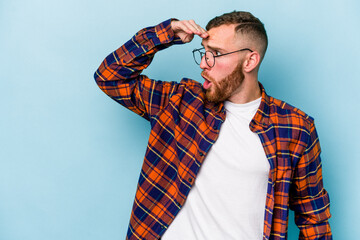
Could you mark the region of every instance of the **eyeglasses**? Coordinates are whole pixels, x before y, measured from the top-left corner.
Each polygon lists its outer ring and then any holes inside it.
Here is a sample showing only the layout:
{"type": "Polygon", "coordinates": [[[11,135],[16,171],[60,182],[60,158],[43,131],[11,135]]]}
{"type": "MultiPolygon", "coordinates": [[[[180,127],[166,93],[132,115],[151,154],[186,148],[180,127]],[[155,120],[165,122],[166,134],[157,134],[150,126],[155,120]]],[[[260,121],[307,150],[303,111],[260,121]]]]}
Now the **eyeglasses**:
{"type": "Polygon", "coordinates": [[[196,63],[196,64],[200,65],[202,59],[205,54],[205,59],[208,66],[211,68],[215,65],[215,58],[227,55],[238,52],[243,51],[248,51],[253,52],[251,49],[247,48],[242,49],[235,51],[219,55],[214,55],[214,53],[210,51],[201,51],[205,49],[206,48],[202,48],[198,49],[195,49],[192,51],[194,59],[196,63]]]}

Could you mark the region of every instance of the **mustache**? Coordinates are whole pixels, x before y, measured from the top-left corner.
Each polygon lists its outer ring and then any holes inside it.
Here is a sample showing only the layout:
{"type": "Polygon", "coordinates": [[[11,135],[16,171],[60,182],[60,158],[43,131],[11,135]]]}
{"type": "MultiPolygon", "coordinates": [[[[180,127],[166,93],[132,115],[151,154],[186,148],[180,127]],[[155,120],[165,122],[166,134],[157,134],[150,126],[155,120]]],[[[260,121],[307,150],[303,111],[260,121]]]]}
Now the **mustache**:
{"type": "Polygon", "coordinates": [[[202,71],[201,74],[202,77],[211,82],[215,82],[214,81],[210,76],[209,77],[205,71],[202,71]]]}

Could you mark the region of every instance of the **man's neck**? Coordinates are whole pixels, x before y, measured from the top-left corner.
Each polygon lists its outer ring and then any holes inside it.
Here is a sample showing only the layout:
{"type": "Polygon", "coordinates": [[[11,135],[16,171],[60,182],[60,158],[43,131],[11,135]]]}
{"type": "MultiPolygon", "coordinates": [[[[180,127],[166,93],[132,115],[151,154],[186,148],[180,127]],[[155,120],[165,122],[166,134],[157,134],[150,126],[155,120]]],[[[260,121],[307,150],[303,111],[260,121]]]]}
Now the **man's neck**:
{"type": "Polygon", "coordinates": [[[237,90],[236,90],[232,96],[228,98],[228,101],[233,102],[231,103],[242,104],[247,103],[257,99],[261,97],[261,90],[259,86],[257,78],[253,79],[246,79],[246,77],[240,86],[237,90]]]}

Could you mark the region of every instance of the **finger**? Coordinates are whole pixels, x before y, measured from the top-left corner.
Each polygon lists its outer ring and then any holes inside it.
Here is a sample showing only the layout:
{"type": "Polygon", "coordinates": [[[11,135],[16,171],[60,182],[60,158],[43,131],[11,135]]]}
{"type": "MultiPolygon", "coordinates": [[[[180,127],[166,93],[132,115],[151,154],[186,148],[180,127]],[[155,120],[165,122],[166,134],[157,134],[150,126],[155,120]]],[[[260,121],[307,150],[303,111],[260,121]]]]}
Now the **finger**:
{"type": "Polygon", "coordinates": [[[202,28],[202,27],[198,25],[198,26],[200,29],[201,33],[201,37],[206,38],[209,36],[206,30],[202,28]]]}
{"type": "Polygon", "coordinates": [[[194,32],[192,28],[188,24],[187,25],[185,21],[181,21],[179,22],[178,22],[177,26],[178,30],[180,30],[186,32],[188,34],[194,34],[194,32]]]}
{"type": "Polygon", "coordinates": [[[189,21],[184,21],[184,23],[193,33],[198,35],[202,33],[201,32],[199,28],[198,30],[198,25],[193,21],[195,20],[187,20],[189,21]]]}
{"type": "Polygon", "coordinates": [[[196,34],[203,38],[207,38],[208,36],[208,34],[205,29],[204,29],[193,20],[189,20],[189,22],[193,28],[194,27],[197,31],[196,34]]]}
{"type": "Polygon", "coordinates": [[[201,33],[200,37],[205,38],[207,38],[209,36],[206,30],[202,28],[198,25],[201,31],[201,33]]]}
{"type": "Polygon", "coordinates": [[[200,33],[201,32],[201,28],[197,23],[196,24],[194,20],[189,20],[188,22],[195,30],[196,28],[197,33],[200,33]]]}
{"type": "Polygon", "coordinates": [[[188,22],[195,28],[200,32],[202,33],[207,31],[204,30],[204,29],[193,20],[189,20],[188,22]]]}

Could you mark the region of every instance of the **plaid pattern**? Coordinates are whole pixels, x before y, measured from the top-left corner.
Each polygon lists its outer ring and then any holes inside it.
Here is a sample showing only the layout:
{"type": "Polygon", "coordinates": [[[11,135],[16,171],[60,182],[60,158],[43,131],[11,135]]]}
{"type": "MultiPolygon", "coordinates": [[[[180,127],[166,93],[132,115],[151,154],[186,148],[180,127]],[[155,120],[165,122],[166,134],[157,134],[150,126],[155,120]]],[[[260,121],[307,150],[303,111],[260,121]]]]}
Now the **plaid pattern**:
{"type": "MultiPolygon", "coordinates": [[[[183,205],[195,181],[196,176],[207,153],[217,138],[221,125],[225,119],[225,111],[222,103],[216,104],[204,100],[204,91],[198,82],[188,79],[182,79],[180,83],[156,81],[140,74],[151,62],[156,52],[172,45],[182,43],[180,39],[175,38],[170,26],[171,19],[158,25],[141,30],[131,39],[104,60],[94,75],[99,88],[117,102],[150,121],[151,131],[136,193],[127,235],[127,239],[159,239],[171,223],[183,205]]],[[[287,239],[288,208],[295,211],[296,223],[300,229],[299,239],[333,239],[328,221],[330,217],[328,193],[323,189],[319,141],[312,118],[295,108],[281,101],[268,96],[260,83],[262,94],[261,104],[250,124],[250,129],[259,136],[270,164],[268,187],[264,220],[264,232],[263,239],[287,239]]]]}

